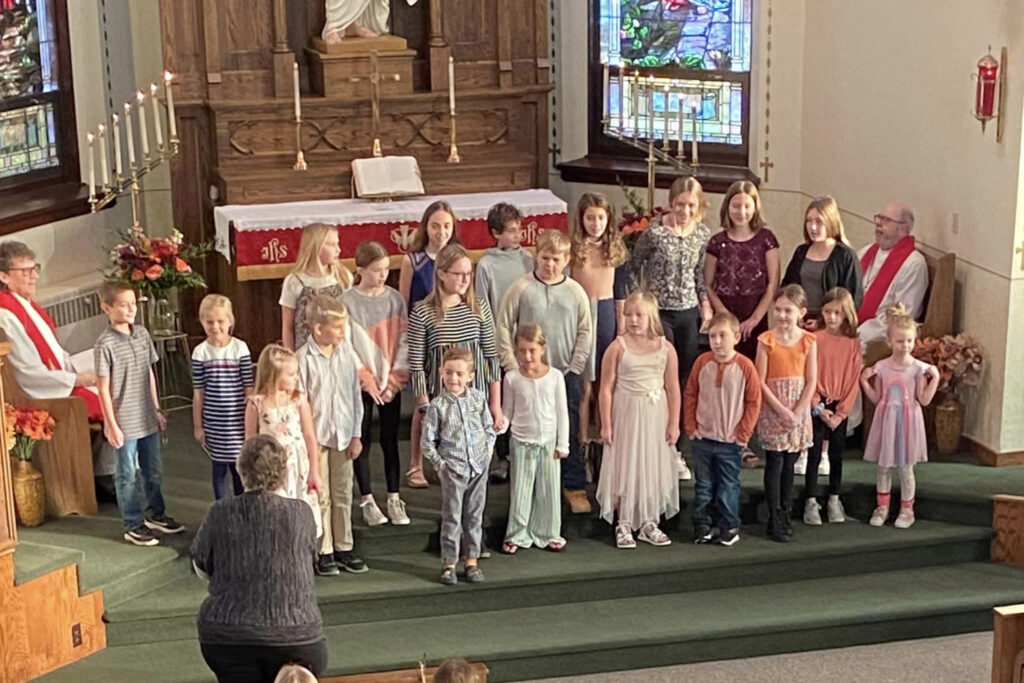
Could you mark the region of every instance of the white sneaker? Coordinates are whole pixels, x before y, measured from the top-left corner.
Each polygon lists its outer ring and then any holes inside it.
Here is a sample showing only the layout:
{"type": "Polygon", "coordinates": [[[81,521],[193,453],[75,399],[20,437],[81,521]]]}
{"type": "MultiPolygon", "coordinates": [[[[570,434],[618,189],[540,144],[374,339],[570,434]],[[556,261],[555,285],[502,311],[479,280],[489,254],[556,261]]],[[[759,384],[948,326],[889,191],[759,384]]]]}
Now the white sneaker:
{"type": "Polygon", "coordinates": [[[807,451],[802,451],[799,456],[794,466],[794,475],[799,476],[805,475],[807,467],[807,451]]]}
{"type": "Polygon", "coordinates": [[[410,524],[410,520],[406,512],[406,504],[399,498],[388,498],[386,503],[387,515],[392,525],[406,525],[410,524]]]}
{"type": "Polygon", "coordinates": [[[360,507],[362,511],[363,520],[367,526],[376,526],[383,525],[388,523],[388,519],[381,511],[374,500],[370,499],[361,503],[360,507]]]}
{"type": "Polygon", "coordinates": [[[690,481],[693,477],[691,471],[688,467],[682,453],[677,453],[677,463],[678,479],[681,481],[690,481]]]}
{"type": "Polygon", "coordinates": [[[834,499],[830,498],[827,504],[827,517],[829,523],[844,523],[846,520],[844,507],[838,498],[834,499]]]}
{"type": "Polygon", "coordinates": [[[900,512],[894,524],[895,527],[899,529],[906,529],[913,525],[915,521],[915,516],[912,508],[901,507],[900,512]]]}
{"type": "Polygon", "coordinates": [[[643,526],[637,535],[637,539],[648,543],[655,546],[667,546],[671,544],[671,539],[655,524],[650,522],[643,526]]]}
{"type": "Polygon", "coordinates": [[[868,522],[872,526],[879,527],[883,525],[888,518],[889,510],[889,506],[877,506],[868,522]]]}
{"type": "Polygon", "coordinates": [[[803,521],[806,525],[819,526],[823,524],[820,516],[820,506],[816,500],[810,497],[806,502],[805,509],[803,516],[803,521]]]}
{"type": "Polygon", "coordinates": [[[818,476],[828,476],[830,473],[830,464],[827,453],[823,452],[819,463],[818,472],[817,471],[818,476]]]}

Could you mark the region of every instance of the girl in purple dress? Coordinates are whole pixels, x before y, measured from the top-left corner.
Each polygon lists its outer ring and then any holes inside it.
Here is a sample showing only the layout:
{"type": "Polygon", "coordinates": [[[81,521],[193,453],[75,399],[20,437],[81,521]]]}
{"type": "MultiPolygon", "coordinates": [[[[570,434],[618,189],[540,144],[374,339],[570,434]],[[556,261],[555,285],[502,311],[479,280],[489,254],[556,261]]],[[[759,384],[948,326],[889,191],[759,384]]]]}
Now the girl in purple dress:
{"type": "Polygon", "coordinates": [[[778,240],[767,226],[762,213],[760,199],[756,186],[748,181],[737,181],[729,187],[720,209],[720,219],[723,230],[712,237],[707,245],[704,272],[708,295],[715,312],[731,311],[741,322],[740,329],[741,341],[735,349],[755,361],[759,335],[768,330],[767,315],[779,283],[780,271],[778,240]]]}
{"type": "Polygon", "coordinates": [[[864,451],[864,460],[878,463],[876,494],[877,506],[870,519],[870,526],[882,526],[889,516],[892,470],[898,468],[900,472],[901,508],[895,523],[895,528],[909,528],[914,522],[914,501],[916,485],[913,469],[914,463],[927,461],[926,435],[922,408],[931,402],[938,386],[939,372],[936,367],[912,356],[917,336],[917,323],[900,303],[886,309],[887,343],[893,354],[861,372],[861,383],[865,397],[876,404],[875,415],[864,451]]]}

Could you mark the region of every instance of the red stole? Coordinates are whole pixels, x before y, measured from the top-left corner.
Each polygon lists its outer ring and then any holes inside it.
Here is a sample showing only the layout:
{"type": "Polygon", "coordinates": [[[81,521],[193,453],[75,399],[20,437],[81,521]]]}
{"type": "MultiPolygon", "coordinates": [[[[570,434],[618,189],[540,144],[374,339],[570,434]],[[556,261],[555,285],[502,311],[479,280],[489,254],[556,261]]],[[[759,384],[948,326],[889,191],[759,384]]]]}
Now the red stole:
{"type": "MultiPolygon", "coordinates": [[[[27,335],[34,345],[44,365],[50,370],[57,370],[64,369],[33,320],[18,300],[9,291],[3,290],[0,294],[0,307],[14,315],[25,330],[27,335]]],[[[102,421],[102,413],[98,397],[95,393],[85,387],[77,386],[71,390],[71,395],[80,397],[85,401],[88,417],[91,421],[102,421]]],[[[40,305],[29,299],[30,304],[47,325],[55,332],[55,325],[52,319],[40,305]]]]}
{"type": "MultiPolygon", "coordinates": [[[[870,286],[866,290],[860,307],[858,311],[858,324],[862,324],[866,321],[876,317],[878,310],[893,280],[905,261],[916,249],[915,240],[913,236],[908,235],[901,238],[894,246],[870,286]]],[[[875,242],[865,253],[861,259],[861,269],[863,273],[867,273],[877,255],[879,247],[875,242]]]]}

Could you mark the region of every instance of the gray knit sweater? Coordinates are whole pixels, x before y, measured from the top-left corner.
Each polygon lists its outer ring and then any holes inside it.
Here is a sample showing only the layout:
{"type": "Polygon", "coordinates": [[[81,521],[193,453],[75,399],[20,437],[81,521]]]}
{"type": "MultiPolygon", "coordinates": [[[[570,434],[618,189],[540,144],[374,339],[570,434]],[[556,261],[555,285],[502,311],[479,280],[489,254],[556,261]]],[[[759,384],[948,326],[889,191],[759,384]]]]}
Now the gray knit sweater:
{"type": "Polygon", "coordinates": [[[314,562],[317,556],[315,524],[309,506],[304,502],[254,490],[240,496],[222,499],[212,505],[191,546],[191,555],[196,567],[209,576],[209,595],[200,607],[197,626],[200,642],[214,644],[298,645],[316,642],[322,637],[322,621],[314,586],[314,562]]]}

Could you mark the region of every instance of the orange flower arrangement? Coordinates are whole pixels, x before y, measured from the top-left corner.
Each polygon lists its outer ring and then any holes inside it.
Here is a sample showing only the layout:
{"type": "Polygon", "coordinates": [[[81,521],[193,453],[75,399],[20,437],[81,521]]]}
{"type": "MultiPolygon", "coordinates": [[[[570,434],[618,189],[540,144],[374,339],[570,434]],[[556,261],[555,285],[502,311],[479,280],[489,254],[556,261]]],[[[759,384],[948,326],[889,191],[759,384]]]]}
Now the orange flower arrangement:
{"type": "Polygon", "coordinates": [[[36,443],[40,441],[48,441],[52,439],[56,424],[54,419],[49,412],[43,409],[27,407],[16,407],[5,403],[6,435],[9,451],[18,459],[24,461],[31,461],[36,443]]]}
{"type": "Polygon", "coordinates": [[[913,354],[917,358],[936,366],[940,375],[938,392],[947,392],[955,398],[966,388],[980,385],[984,368],[984,361],[979,345],[970,335],[946,335],[940,338],[932,337],[918,339],[913,354]]]}

